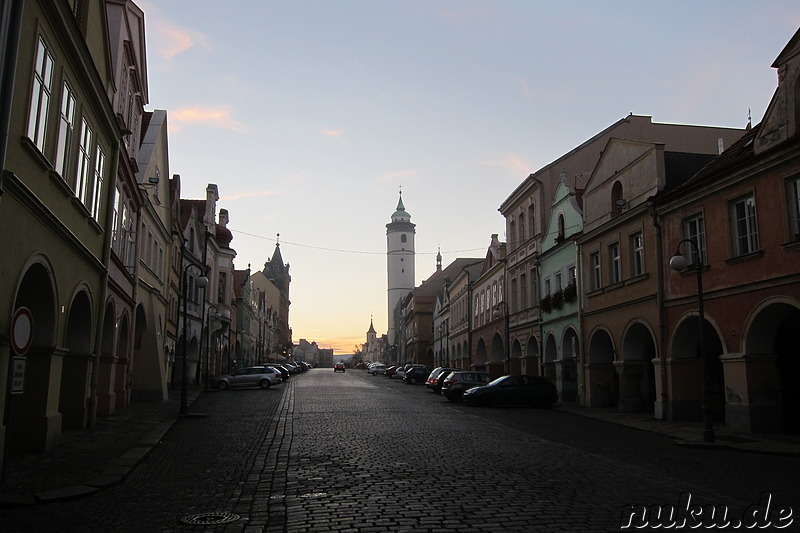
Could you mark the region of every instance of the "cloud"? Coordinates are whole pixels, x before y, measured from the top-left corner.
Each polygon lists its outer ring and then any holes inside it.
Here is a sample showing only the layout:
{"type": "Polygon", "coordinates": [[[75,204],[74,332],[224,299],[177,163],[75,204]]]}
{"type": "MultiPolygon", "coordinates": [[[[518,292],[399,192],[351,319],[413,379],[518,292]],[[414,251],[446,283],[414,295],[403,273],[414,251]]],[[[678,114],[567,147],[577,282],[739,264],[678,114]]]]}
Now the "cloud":
{"type": "Polygon", "coordinates": [[[277,191],[271,190],[265,190],[263,191],[255,191],[238,193],[230,195],[225,195],[220,198],[225,201],[230,201],[254,197],[268,196],[272,195],[281,194],[277,191]]]}
{"type": "Polygon", "coordinates": [[[517,154],[508,153],[504,154],[499,154],[480,163],[486,166],[499,167],[505,169],[515,176],[530,174],[533,170],[533,165],[517,154]]]}
{"type": "Polygon", "coordinates": [[[331,130],[327,131],[324,131],[323,134],[327,136],[333,137],[338,139],[342,137],[344,135],[344,131],[342,130],[331,130]]]}
{"type": "Polygon", "coordinates": [[[386,182],[400,179],[405,178],[410,178],[418,174],[418,171],[414,170],[403,170],[389,173],[378,176],[375,181],[380,182],[386,182]]]}
{"type": "Polygon", "coordinates": [[[177,24],[172,21],[159,9],[153,3],[146,0],[140,0],[139,5],[145,11],[147,19],[147,29],[150,39],[151,48],[156,54],[169,61],[178,55],[193,48],[199,47],[205,50],[211,49],[208,37],[200,32],[177,24]]]}
{"type": "Polygon", "coordinates": [[[234,131],[247,134],[252,133],[254,130],[250,127],[233,119],[230,110],[225,106],[217,108],[181,108],[169,112],[170,132],[177,132],[185,126],[200,124],[234,131]]]}

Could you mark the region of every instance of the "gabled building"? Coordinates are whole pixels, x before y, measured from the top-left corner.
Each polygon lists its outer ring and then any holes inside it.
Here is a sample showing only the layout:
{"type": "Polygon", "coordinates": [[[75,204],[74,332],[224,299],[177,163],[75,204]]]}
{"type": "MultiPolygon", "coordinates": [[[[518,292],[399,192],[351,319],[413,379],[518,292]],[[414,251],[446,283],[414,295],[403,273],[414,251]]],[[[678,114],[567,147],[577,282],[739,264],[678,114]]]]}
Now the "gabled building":
{"type": "Polygon", "coordinates": [[[493,234],[479,274],[472,286],[473,301],[471,323],[472,338],[471,343],[471,369],[489,373],[496,377],[510,373],[510,336],[507,334],[509,330],[510,308],[505,290],[506,273],[505,268],[507,243],[499,241],[497,234],[493,234]]]}
{"type": "Polygon", "coordinates": [[[139,261],[136,314],[133,348],[134,367],[131,385],[133,399],[168,401],[168,386],[177,340],[177,330],[176,321],[180,294],[177,285],[170,283],[180,251],[180,245],[173,233],[173,210],[178,208],[172,200],[169,176],[167,113],[163,109],[144,113],[142,125],[143,134],[138,156],[138,171],[136,176],[142,207],[139,219],[139,261]]]}
{"type": "MultiPolygon", "coordinates": [[[[542,296],[539,305],[541,315],[540,324],[540,335],[543,345],[542,363],[544,368],[542,373],[556,383],[561,401],[575,401],[579,395],[578,383],[580,328],[578,312],[579,308],[578,296],[579,288],[577,271],[578,265],[577,240],[583,229],[583,214],[581,202],[581,193],[568,184],[567,175],[556,189],[550,210],[551,216],[546,225],[539,255],[539,292],[542,296]]],[[[515,345],[512,361],[520,360],[521,346],[515,345]]],[[[520,373],[512,365],[513,373],[520,373]]],[[[520,302],[524,308],[528,302],[520,302]]],[[[527,291],[520,291],[525,296],[527,291]]]]}
{"type": "Polygon", "coordinates": [[[483,260],[478,259],[463,266],[453,277],[447,288],[447,297],[449,305],[449,315],[447,323],[448,347],[448,360],[445,366],[470,370],[471,352],[471,321],[473,305],[472,290],[472,282],[478,277],[483,266],[483,260]]]}
{"type": "Polygon", "coordinates": [[[665,415],[671,419],[697,419],[701,418],[704,385],[708,390],[713,423],[747,431],[800,432],[800,396],[795,382],[800,371],[797,349],[800,326],[800,142],[800,31],[796,32],[772,65],[778,72],[778,84],[761,123],[753,127],[743,138],[683,185],[656,197],[656,210],[662,227],[661,266],[664,279],[664,305],[665,347],[659,370],[664,376],[665,415]],[[681,273],[667,267],[671,257],[680,254],[686,257],[690,266],[681,273]],[[703,373],[701,349],[705,351],[708,363],[703,373]],[[699,315],[699,302],[703,302],[703,316],[699,315]],[[702,301],[697,295],[702,281],[702,301]]]}
{"type": "Polygon", "coordinates": [[[267,321],[271,324],[268,339],[268,344],[273,347],[275,353],[285,357],[291,354],[292,346],[292,333],[289,323],[289,310],[291,302],[289,296],[291,277],[289,271],[291,266],[287,263],[284,264],[280,249],[280,244],[278,239],[271,259],[265,263],[263,270],[255,273],[255,285],[258,289],[267,291],[267,321]]]}
{"type": "Polygon", "coordinates": [[[651,198],[684,182],[706,164],[718,156],[718,138],[727,131],[706,127],[696,132],[696,138],[705,135],[705,142],[698,142],[696,148],[688,152],[670,151],[664,143],[613,138],[609,141],[584,190],[584,230],[579,239],[583,293],[581,334],[584,351],[582,381],[582,397],[587,405],[616,405],[620,411],[650,411],[659,418],[662,413],[657,381],[660,377],[653,362],[661,353],[663,324],[660,298],[662,265],[659,225],[653,214],[651,198]]]}

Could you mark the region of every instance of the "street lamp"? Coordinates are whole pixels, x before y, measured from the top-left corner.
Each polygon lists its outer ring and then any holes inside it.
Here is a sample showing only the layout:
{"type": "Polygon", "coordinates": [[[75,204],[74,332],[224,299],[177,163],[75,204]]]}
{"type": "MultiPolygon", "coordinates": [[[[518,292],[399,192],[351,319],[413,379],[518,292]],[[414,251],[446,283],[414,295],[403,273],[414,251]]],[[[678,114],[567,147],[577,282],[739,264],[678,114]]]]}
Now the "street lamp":
{"type": "Polygon", "coordinates": [[[680,273],[689,267],[695,270],[697,277],[699,347],[701,359],[702,390],[701,409],[703,424],[703,441],[712,444],[715,440],[711,409],[709,379],[708,356],[705,349],[704,338],[705,321],[704,316],[704,303],[702,279],[703,262],[697,242],[691,239],[683,239],[678,243],[675,255],[670,259],[669,266],[680,273]],[[694,260],[691,264],[687,264],[687,258],[679,252],[683,243],[689,243],[694,260]]]}
{"type": "Polygon", "coordinates": [[[503,301],[498,304],[493,313],[494,317],[497,318],[504,316],[505,335],[505,358],[506,374],[511,374],[510,363],[510,349],[509,340],[510,342],[509,307],[505,301],[503,301]],[[502,306],[502,316],[501,314],[501,305],[502,306]]]}

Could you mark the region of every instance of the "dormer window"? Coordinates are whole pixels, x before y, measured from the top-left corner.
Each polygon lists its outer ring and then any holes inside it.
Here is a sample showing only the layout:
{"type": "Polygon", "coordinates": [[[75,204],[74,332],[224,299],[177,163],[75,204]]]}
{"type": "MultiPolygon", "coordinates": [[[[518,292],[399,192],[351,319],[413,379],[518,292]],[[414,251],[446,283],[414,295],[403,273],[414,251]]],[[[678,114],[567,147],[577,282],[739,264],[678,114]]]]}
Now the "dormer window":
{"type": "Polygon", "coordinates": [[[559,213],[557,221],[557,240],[563,240],[565,237],[565,224],[564,215],[561,213],[559,213]]]}

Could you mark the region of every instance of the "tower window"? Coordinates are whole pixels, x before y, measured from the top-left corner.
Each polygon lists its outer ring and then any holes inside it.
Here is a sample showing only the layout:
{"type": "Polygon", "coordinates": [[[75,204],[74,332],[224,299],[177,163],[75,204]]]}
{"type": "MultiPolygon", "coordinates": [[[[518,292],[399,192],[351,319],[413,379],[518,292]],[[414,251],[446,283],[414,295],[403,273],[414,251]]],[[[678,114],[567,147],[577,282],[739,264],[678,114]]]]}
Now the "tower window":
{"type": "Polygon", "coordinates": [[[407,236],[406,234],[402,234],[401,237],[401,243],[406,243],[407,241],[407,236]]]}

